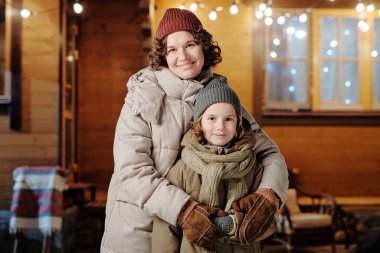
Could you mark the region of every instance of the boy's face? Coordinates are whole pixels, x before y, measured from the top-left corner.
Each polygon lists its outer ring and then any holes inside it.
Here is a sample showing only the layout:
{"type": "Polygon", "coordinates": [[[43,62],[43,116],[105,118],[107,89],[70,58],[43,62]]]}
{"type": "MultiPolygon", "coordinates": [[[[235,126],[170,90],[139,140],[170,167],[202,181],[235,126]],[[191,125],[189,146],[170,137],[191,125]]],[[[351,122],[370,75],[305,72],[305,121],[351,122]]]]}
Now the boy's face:
{"type": "Polygon", "coordinates": [[[208,107],[202,115],[201,120],[202,132],[209,145],[216,146],[224,146],[230,142],[234,137],[236,133],[237,129],[237,125],[238,119],[235,108],[231,104],[225,103],[217,103],[208,107]]]}

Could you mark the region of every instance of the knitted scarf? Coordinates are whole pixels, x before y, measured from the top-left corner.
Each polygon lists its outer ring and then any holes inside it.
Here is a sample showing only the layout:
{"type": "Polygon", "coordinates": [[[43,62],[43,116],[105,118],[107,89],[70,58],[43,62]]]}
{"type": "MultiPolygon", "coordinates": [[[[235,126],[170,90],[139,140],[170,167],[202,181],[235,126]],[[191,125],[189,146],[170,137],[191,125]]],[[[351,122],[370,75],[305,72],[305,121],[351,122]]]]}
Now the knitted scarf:
{"type": "Polygon", "coordinates": [[[233,201],[239,199],[247,194],[249,190],[247,185],[244,180],[240,180],[254,168],[256,157],[252,150],[255,143],[252,132],[247,132],[250,134],[244,136],[243,139],[237,142],[232,149],[228,148],[226,154],[217,154],[217,150],[211,150],[206,148],[192,137],[191,130],[185,134],[182,145],[186,146],[182,150],[182,159],[186,165],[194,171],[202,176],[202,184],[199,196],[199,202],[211,206],[220,206],[219,194],[217,190],[221,180],[224,179],[228,179],[227,196],[225,208],[226,211],[230,210],[233,201]]]}

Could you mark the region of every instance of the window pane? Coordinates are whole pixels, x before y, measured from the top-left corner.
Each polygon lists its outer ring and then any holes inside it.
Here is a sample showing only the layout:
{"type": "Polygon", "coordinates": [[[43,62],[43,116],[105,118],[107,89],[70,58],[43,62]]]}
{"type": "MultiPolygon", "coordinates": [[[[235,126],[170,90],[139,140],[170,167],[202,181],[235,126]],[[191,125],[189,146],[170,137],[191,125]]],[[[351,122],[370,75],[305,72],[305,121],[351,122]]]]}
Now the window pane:
{"type": "Polygon", "coordinates": [[[286,64],[283,62],[269,62],[268,65],[269,96],[269,100],[272,101],[284,101],[286,96],[286,64]]]}
{"type": "Polygon", "coordinates": [[[274,52],[276,53],[277,57],[282,58],[286,57],[286,42],[284,34],[284,25],[281,25],[276,22],[274,22],[269,28],[269,46],[268,57],[271,57],[271,53],[274,52]]]}
{"type": "Polygon", "coordinates": [[[344,75],[342,79],[342,88],[343,100],[345,104],[349,104],[351,103],[358,102],[358,97],[359,93],[358,86],[358,65],[359,64],[350,62],[348,63],[343,63],[342,68],[343,66],[343,71],[344,75]]]}
{"type": "Polygon", "coordinates": [[[373,64],[373,73],[374,87],[373,91],[374,90],[373,96],[374,102],[380,102],[380,67],[380,62],[377,62],[373,64]]]}
{"type": "Polygon", "coordinates": [[[355,18],[343,18],[342,21],[342,31],[341,29],[342,35],[341,34],[342,42],[342,57],[357,57],[358,55],[358,35],[357,28],[358,20],[355,18]]]}
{"type": "Polygon", "coordinates": [[[299,102],[306,102],[307,88],[307,66],[305,62],[290,62],[289,65],[289,85],[288,89],[289,93],[289,99],[290,101],[299,102]]]}
{"type": "Polygon", "coordinates": [[[380,19],[375,19],[374,26],[374,39],[373,43],[374,47],[373,50],[375,51],[372,55],[372,57],[379,58],[380,58],[380,19]]]}
{"type": "Polygon", "coordinates": [[[337,18],[329,17],[324,17],[320,19],[320,26],[321,50],[320,55],[325,58],[330,58],[337,57],[338,55],[338,50],[337,52],[338,44],[338,20],[337,18]]]}
{"type": "Polygon", "coordinates": [[[289,27],[293,27],[294,29],[295,30],[291,29],[288,33],[289,55],[289,57],[294,58],[306,58],[307,52],[307,29],[306,22],[300,22],[298,16],[292,16],[290,19],[289,23],[289,27]]]}
{"type": "Polygon", "coordinates": [[[321,78],[321,101],[324,102],[337,102],[338,100],[337,82],[338,64],[335,62],[326,62],[322,64],[320,72],[321,78]]]}

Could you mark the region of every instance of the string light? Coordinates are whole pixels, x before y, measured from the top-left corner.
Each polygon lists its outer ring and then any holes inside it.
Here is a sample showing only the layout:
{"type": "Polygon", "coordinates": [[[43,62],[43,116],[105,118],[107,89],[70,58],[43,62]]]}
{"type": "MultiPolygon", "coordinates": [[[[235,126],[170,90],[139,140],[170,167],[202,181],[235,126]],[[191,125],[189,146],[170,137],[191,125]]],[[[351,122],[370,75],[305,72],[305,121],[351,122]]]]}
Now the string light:
{"type": "MultiPolygon", "coordinates": [[[[33,11],[27,8],[23,8],[20,10],[19,11],[20,16],[25,19],[32,17],[30,16],[35,16],[39,15],[53,12],[57,12],[59,11],[59,7],[52,7],[52,8],[41,10],[37,12],[35,11],[33,11]]],[[[78,0],[72,5],[72,7],[75,13],[80,14],[82,13],[84,9],[82,4],[80,4],[78,0]]]]}
{"type": "Polygon", "coordinates": [[[239,11],[236,3],[234,2],[236,1],[234,1],[231,6],[229,10],[232,15],[236,15],[238,12],[239,11]]]}
{"type": "Polygon", "coordinates": [[[367,32],[369,30],[369,26],[367,22],[365,20],[361,20],[358,22],[358,26],[363,32],[367,32]]]}
{"type": "Polygon", "coordinates": [[[286,20],[284,16],[280,15],[282,16],[280,16],[277,18],[277,22],[279,25],[283,25],[284,24],[286,20]]]}
{"type": "Polygon", "coordinates": [[[367,4],[366,10],[369,14],[370,13],[374,11],[375,10],[375,6],[373,4],[369,4],[368,6],[367,4]]]}
{"type": "Polygon", "coordinates": [[[298,18],[301,23],[305,23],[306,22],[308,18],[306,13],[302,13],[299,17],[300,18],[298,18]]]}
{"type": "MultiPolygon", "coordinates": [[[[272,17],[273,13],[272,4],[272,0],[262,0],[262,2],[258,4],[255,11],[255,15],[256,19],[260,19],[264,18],[264,23],[269,26],[273,24],[273,19],[272,17]]],[[[217,20],[218,16],[218,12],[220,12],[224,10],[223,6],[218,6],[214,8],[210,8],[201,1],[195,1],[190,3],[189,8],[192,12],[194,12],[201,8],[207,8],[211,9],[208,15],[209,19],[213,21],[217,20]]],[[[359,13],[370,13],[375,11],[376,7],[372,3],[367,5],[365,3],[366,0],[358,0],[355,10],[359,13]]],[[[239,5],[240,0],[233,0],[231,4],[228,9],[230,14],[234,15],[238,14],[239,10],[238,3],[239,5]]],[[[308,17],[307,13],[310,13],[312,6],[306,9],[306,13],[301,13],[298,18],[299,22],[303,23],[307,21],[308,17]]],[[[281,25],[285,24],[287,18],[290,18],[284,14],[277,18],[277,24],[281,25]]],[[[366,21],[361,22],[359,26],[362,31],[366,30],[369,26],[366,21]]],[[[77,2],[73,5],[79,5],[80,12],[75,11],[76,13],[80,13],[83,11],[83,7],[77,2]]],[[[184,2],[178,7],[181,9],[186,9],[186,2],[184,2]]],[[[328,0],[331,2],[335,2],[335,0],[328,0]]],[[[378,10],[378,14],[380,17],[380,10],[378,10]]]]}
{"type": "Polygon", "coordinates": [[[191,3],[190,6],[190,10],[194,12],[197,11],[199,5],[198,2],[193,2],[195,3],[191,3]]]}
{"type": "Polygon", "coordinates": [[[214,10],[212,10],[209,14],[208,16],[210,20],[215,21],[217,18],[217,12],[214,10]]]}
{"type": "Polygon", "coordinates": [[[356,6],[355,8],[358,13],[360,13],[364,12],[364,11],[366,8],[365,4],[363,2],[359,1],[359,2],[356,6]]]}
{"type": "Polygon", "coordinates": [[[83,7],[79,2],[75,2],[73,5],[73,9],[75,13],[79,14],[83,12],[83,7]]]}
{"type": "MultiPolygon", "coordinates": [[[[198,1],[196,2],[191,2],[189,6],[190,11],[194,12],[198,10],[199,9],[207,9],[207,8],[211,9],[211,10],[208,15],[208,16],[210,20],[215,21],[218,17],[218,12],[220,12],[224,10],[224,7],[222,6],[218,6],[214,8],[210,8],[206,5],[201,2],[202,1],[198,1]]],[[[229,11],[231,15],[236,15],[239,11],[238,5],[240,1],[241,0],[233,0],[231,5],[229,7],[229,11]]],[[[186,9],[186,2],[183,2],[178,8],[182,9],[186,9]]]]}
{"type": "Polygon", "coordinates": [[[27,19],[25,18],[29,18],[32,14],[32,12],[28,9],[25,8],[21,10],[20,13],[21,17],[27,19]]]}

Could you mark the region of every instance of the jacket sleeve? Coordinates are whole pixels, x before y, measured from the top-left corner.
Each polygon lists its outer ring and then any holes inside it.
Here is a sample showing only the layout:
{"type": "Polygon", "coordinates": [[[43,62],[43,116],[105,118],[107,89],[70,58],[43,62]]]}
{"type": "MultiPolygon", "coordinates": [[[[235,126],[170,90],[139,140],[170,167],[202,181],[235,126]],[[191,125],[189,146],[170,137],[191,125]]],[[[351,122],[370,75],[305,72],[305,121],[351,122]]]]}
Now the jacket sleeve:
{"type": "Polygon", "coordinates": [[[151,125],[150,121],[154,121],[156,117],[155,113],[159,113],[159,107],[157,110],[157,104],[161,105],[164,94],[162,90],[154,85],[154,79],[150,79],[146,76],[144,79],[134,76],[129,79],[128,86],[129,91],[116,126],[114,145],[114,153],[115,173],[118,174],[119,181],[115,200],[128,202],[138,206],[151,215],[156,216],[171,224],[175,225],[180,211],[190,196],[180,189],[170,184],[156,169],[152,157],[152,150],[151,125]],[[145,90],[149,90],[148,94],[152,94],[152,97],[145,97],[145,101],[139,97],[144,90],[139,90],[143,84],[145,90]]]}
{"type": "Polygon", "coordinates": [[[258,124],[252,116],[243,108],[243,117],[249,121],[251,125],[252,130],[255,132],[257,137],[255,146],[254,147],[254,151],[264,167],[264,171],[261,182],[258,188],[270,188],[277,194],[281,201],[280,201],[282,206],[284,204],[286,192],[288,188],[288,173],[286,164],[284,158],[280,152],[279,148],[276,143],[272,140],[258,124]]]}
{"type": "Polygon", "coordinates": [[[153,222],[152,243],[152,249],[151,253],[179,253],[181,244],[182,236],[182,231],[179,227],[173,226],[162,220],[156,217],[153,222]]]}

